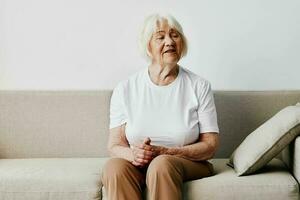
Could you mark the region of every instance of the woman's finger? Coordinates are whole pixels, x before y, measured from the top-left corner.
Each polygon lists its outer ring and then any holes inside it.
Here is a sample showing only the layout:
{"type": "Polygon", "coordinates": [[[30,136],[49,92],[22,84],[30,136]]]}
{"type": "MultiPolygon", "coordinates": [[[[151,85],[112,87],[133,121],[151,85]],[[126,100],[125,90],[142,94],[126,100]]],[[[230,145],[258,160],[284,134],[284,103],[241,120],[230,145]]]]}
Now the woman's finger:
{"type": "Polygon", "coordinates": [[[145,138],[143,143],[147,145],[150,145],[151,141],[152,140],[148,137],[146,138],[145,138]]]}
{"type": "Polygon", "coordinates": [[[154,158],[151,156],[141,154],[137,154],[136,158],[147,160],[151,160],[154,158]]]}
{"type": "Polygon", "coordinates": [[[142,165],[148,164],[150,161],[146,159],[138,158],[136,158],[135,161],[136,162],[142,165]]]}
{"type": "Polygon", "coordinates": [[[139,144],[135,147],[139,147],[137,148],[150,151],[152,151],[152,146],[147,144],[141,143],[143,144],[139,144]]]}

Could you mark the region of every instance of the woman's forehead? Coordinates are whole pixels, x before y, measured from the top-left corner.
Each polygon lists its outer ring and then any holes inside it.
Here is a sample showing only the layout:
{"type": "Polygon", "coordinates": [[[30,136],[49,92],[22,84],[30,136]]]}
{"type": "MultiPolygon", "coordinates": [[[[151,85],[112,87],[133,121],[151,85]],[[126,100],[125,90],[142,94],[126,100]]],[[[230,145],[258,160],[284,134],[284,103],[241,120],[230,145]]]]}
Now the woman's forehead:
{"type": "Polygon", "coordinates": [[[162,20],[164,21],[157,21],[156,26],[154,30],[154,33],[165,32],[165,30],[173,31],[177,31],[178,33],[178,30],[173,26],[169,24],[167,20],[162,20]]]}
{"type": "Polygon", "coordinates": [[[170,27],[170,25],[167,19],[159,19],[161,20],[157,20],[156,23],[156,29],[162,28],[165,27],[170,27]]]}

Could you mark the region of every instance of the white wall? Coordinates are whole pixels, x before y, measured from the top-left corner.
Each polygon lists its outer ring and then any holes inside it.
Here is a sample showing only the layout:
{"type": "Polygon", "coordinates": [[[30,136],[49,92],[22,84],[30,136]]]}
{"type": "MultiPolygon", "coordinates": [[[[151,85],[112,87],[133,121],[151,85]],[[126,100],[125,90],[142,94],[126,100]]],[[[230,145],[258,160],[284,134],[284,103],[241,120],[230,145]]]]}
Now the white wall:
{"type": "Polygon", "coordinates": [[[146,62],[141,58],[137,49],[137,38],[139,27],[145,16],[153,12],[161,11],[168,12],[174,15],[182,25],[189,41],[190,47],[188,56],[182,60],[181,64],[212,82],[213,89],[220,90],[267,90],[300,89],[300,0],[211,0],[178,1],[170,0],[105,0],[0,0],[0,90],[6,90],[15,89],[20,90],[35,89],[39,90],[72,89],[111,89],[121,80],[143,67],[147,66],[146,62]]]}

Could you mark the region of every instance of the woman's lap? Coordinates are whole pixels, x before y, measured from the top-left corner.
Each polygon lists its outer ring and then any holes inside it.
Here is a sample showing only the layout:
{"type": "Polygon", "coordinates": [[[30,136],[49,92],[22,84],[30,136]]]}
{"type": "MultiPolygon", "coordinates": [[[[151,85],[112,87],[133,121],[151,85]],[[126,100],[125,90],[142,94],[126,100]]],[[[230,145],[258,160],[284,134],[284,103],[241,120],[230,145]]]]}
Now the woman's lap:
{"type": "MultiPolygon", "coordinates": [[[[131,162],[121,158],[112,158],[106,162],[105,168],[103,172],[116,173],[122,173],[122,171],[126,171],[130,170],[132,174],[135,174],[140,179],[145,179],[148,172],[149,174],[149,170],[156,170],[158,171],[163,169],[166,170],[170,169],[174,169],[180,173],[183,181],[198,179],[209,176],[213,175],[213,166],[210,162],[206,161],[193,161],[183,158],[175,156],[167,155],[160,155],[152,160],[149,166],[142,168],[134,166],[131,162]]],[[[141,180],[141,183],[146,181],[141,180]]]]}

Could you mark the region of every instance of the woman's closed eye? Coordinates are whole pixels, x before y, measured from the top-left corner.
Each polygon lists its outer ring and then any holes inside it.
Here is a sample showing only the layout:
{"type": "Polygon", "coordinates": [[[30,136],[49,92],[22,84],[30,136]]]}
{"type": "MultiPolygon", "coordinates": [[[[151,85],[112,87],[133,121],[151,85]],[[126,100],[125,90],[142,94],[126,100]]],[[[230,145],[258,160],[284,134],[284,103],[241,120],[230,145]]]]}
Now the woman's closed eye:
{"type": "Polygon", "coordinates": [[[171,33],[171,37],[174,38],[178,38],[179,36],[179,34],[175,33],[171,33]]]}
{"type": "Polygon", "coordinates": [[[158,40],[163,40],[164,38],[164,36],[159,36],[155,38],[158,40]]]}
{"type": "MultiPolygon", "coordinates": [[[[170,37],[175,39],[179,38],[179,35],[176,33],[172,33],[170,36],[170,37]]],[[[160,40],[158,41],[164,40],[165,36],[158,36],[157,35],[156,40],[160,40]]]]}

